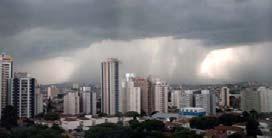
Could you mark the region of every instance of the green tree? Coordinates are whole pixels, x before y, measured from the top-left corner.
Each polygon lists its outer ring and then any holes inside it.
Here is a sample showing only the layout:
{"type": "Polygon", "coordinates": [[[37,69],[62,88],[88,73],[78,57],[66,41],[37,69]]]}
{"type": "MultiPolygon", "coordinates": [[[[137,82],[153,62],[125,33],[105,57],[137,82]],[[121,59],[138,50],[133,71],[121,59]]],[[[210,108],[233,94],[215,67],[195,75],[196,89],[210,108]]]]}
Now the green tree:
{"type": "Polygon", "coordinates": [[[173,138],[202,138],[202,136],[200,135],[198,135],[194,132],[196,131],[192,131],[186,128],[179,127],[178,129],[177,127],[173,135],[173,138]]]}
{"type": "Polygon", "coordinates": [[[47,120],[54,121],[55,120],[59,120],[60,119],[60,115],[57,113],[53,112],[49,112],[45,114],[44,119],[47,120]]]}
{"type": "Polygon", "coordinates": [[[125,116],[130,117],[131,117],[135,118],[140,116],[138,112],[132,111],[128,111],[125,115],[125,116]]]}
{"type": "Polygon", "coordinates": [[[217,118],[215,117],[195,117],[191,119],[190,122],[190,126],[191,128],[204,129],[202,130],[210,129],[214,128],[214,127],[219,125],[219,122],[217,118]]]}
{"type": "Polygon", "coordinates": [[[258,126],[259,126],[259,122],[256,120],[252,118],[251,118],[247,121],[246,126],[246,131],[248,136],[256,137],[258,135],[262,135],[262,134],[258,126]]]}
{"type": "Polygon", "coordinates": [[[218,119],[219,119],[219,123],[224,125],[227,126],[231,126],[236,123],[239,123],[240,121],[240,116],[231,114],[225,114],[221,115],[218,119]]]}
{"type": "Polygon", "coordinates": [[[37,125],[39,126],[25,127],[20,127],[12,129],[12,132],[10,137],[13,138],[62,138],[62,136],[61,132],[58,131],[44,126],[44,127],[41,125],[37,125]]]}
{"type": "Polygon", "coordinates": [[[151,131],[160,131],[164,130],[165,125],[164,124],[162,121],[156,120],[144,120],[146,121],[142,122],[142,126],[144,130],[151,131]]]}
{"type": "Polygon", "coordinates": [[[5,107],[2,114],[1,121],[1,126],[6,128],[9,129],[10,129],[17,126],[17,113],[16,108],[15,108],[12,106],[9,105],[5,107]]]}
{"type": "Polygon", "coordinates": [[[10,136],[10,132],[8,130],[4,128],[0,128],[0,138],[9,138],[10,136]]]}
{"type": "Polygon", "coordinates": [[[127,138],[132,137],[133,133],[133,132],[130,128],[121,126],[115,124],[109,123],[105,123],[95,126],[91,127],[88,131],[85,132],[85,138],[127,138]]]}
{"type": "Polygon", "coordinates": [[[258,112],[257,111],[253,109],[254,110],[251,110],[249,114],[250,114],[250,117],[254,119],[258,119],[258,112]]]}

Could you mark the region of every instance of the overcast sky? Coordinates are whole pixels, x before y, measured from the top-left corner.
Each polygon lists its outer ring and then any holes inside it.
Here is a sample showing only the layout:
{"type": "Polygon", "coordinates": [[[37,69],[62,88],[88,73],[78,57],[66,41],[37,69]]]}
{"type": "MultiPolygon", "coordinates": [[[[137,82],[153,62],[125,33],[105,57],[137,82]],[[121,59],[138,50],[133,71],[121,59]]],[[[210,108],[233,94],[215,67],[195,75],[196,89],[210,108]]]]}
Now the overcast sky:
{"type": "Polygon", "coordinates": [[[100,62],[109,57],[115,57],[121,59],[121,75],[126,72],[133,72],[140,76],[154,75],[172,83],[216,83],[240,81],[264,81],[272,82],[272,10],[272,0],[266,0],[140,0],[0,0],[0,50],[11,55],[15,58],[15,65],[16,71],[25,71],[30,73],[42,83],[58,83],[70,81],[87,82],[99,82],[100,74],[100,62]]]}

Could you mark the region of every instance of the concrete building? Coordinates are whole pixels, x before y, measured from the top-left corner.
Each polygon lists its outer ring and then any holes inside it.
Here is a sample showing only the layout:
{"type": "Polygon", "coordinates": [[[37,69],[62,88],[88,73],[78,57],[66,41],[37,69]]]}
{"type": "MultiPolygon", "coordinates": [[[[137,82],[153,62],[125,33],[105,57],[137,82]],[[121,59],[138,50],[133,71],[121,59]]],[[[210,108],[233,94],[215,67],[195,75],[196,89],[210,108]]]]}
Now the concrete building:
{"type": "Polygon", "coordinates": [[[255,88],[257,87],[250,87],[252,88],[247,88],[243,90],[242,89],[241,96],[241,109],[244,111],[249,111],[254,109],[255,110],[258,112],[272,112],[272,90],[271,88],[263,87],[255,88]]]}
{"type": "Polygon", "coordinates": [[[0,117],[1,119],[1,115],[2,111],[6,106],[8,102],[8,83],[9,79],[13,78],[13,58],[10,56],[6,54],[2,53],[0,56],[0,86],[0,117]]]}
{"type": "Polygon", "coordinates": [[[184,107],[186,108],[181,108],[179,114],[183,116],[182,117],[190,118],[195,117],[201,117],[206,115],[206,110],[204,108],[192,107],[184,107]]]}
{"type": "Polygon", "coordinates": [[[216,111],[216,104],[215,95],[209,92],[211,91],[207,90],[203,90],[202,89],[201,94],[197,94],[193,95],[195,96],[195,107],[197,107],[204,108],[208,116],[209,115],[215,115],[216,111]]]}
{"type": "Polygon", "coordinates": [[[58,95],[60,91],[59,90],[55,85],[52,85],[48,87],[47,90],[47,97],[48,95],[47,99],[50,99],[48,98],[52,99],[58,95]]]}
{"type": "Polygon", "coordinates": [[[180,100],[181,102],[180,107],[182,108],[189,107],[193,107],[194,106],[193,103],[194,98],[193,93],[193,91],[191,90],[185,90],[184,93],[181,94],[181,99],[180,100]]]}
{"type": "Polygon", "coordinates": [[[253,109],[259,112],[260,112],[261,109],[260,104],[260,96],[258,90],[257,92],[257,88],[245,88],[245,89],[241,91],[241,109],[244,111],[249,111],[253,109]]]}
{"type": "Polygon", "coordinates": [[[136,87],[140,87],[141,93],[141,110],[147,114],[151,114],[153,110],[152,105],[153,98],[151,92],[151,85],[152,87],[151,81],[150,81],[147,79],[139,77],[136,77],[134,80],[134,86],[136,87]]]}
{"type": "Polygon", "coordinates": [[[79,100],[80,98],[78,92],[69,92],[67,93],[66,93],[63,99],[64,99],[63,104],[64,102],[63,106],[64,110],[63,111],[64,114],[71,115],[76,115],[80,113],[80,105],[79,100]]]}
{"type": "Polygon", "coordinates": [[[35,115],[36,115],[43,112],[43,96],[40,91],[40,86],[38,85],[36,86],[35,95],[35,99],[34,97],[35,103],[35,115]]]}
{"type": "Polygon", "coordinates": [[[272,90],[271,88],[263,87],[259,87],[258,90],[260,97],[260,112],[272,112],[272,90]]]}
{"type": "Polygon", "coordinates": [[[21,118],[32,118],[37,114],[42,112],[42,106],[41,108],[42,101],[40,101],[41,97],[38,98],[40,99],[36,99],[37,94],[39,94],[39,88],[37,84],[37,81],[33,78],[29,77],[27,73],[16,73],[14,78],[12,78],[9,80],[10,84],[10,91],[9,95],[10,99],[8,100],[10,105],[12,105],[16,108],[18,117],[21,118]]]}
{"type": "Polygon", "coordinates": [[[178,109],[182,108],[181,107],[181,101],[182,91],[180,90],[172,90],[171,93],[171,100],[172,106],[174,106],[178,109]]]}
{"type": "Polygon", "coordinates": [[[86,92],[80,92],[80,113],[95,115],[97,111],[96,106],[97,105],[96,102],[97,102],[96,99],[96,94],[97,93],[93,92],[88,91],[90,92],[84,91],[86,92]]]}
{"type": "Polygon", "coordinates": [[[152,91],[154,98],[154,110],[162,113],[168,113],[168,94],[169,88],[168,84],[158,79],[154,80],[152,87],[152,91]]]}
{"type": "Polygon", "coordinates": [[[220,92],[219,105],[219,106],[224,107],[230,107],[230,101],[229,97],[230,93],[230,89],[227,87],[222,87],[220,92]]]}
{"type": "Polygon", "coordinates": [[[119,95],[120,91],[119,77],[119,60],[114,58],[109,58],[109,59],[101,63],[101,92],[102,96],[101,105],[102,112],[107,114],[110,115],[115,115],[119,110],[119,95]]]}
{"type": "Polygon", "coordinates": [[[135,75],[133,74],[127,73],[126,75],[126,79],[122,81],[122,87],[120,95],[120,99],[119,110],[120,112],[125,113],[129,111],[134,111],[139,113],[140,115],[141,111],[141,88],[139,87],[135,87],[135,81],[134,83],[135,75]]]}

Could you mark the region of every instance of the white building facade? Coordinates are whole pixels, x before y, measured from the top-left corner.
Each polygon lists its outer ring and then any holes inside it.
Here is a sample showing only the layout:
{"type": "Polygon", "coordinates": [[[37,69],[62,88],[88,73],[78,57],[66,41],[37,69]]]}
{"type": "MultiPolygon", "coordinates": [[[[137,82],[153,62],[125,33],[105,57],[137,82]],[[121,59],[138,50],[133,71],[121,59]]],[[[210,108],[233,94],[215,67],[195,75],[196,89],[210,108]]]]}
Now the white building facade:
{"type": "Polygon", "coordinates": [[[64,99],[63,104],[63,109],[64,107],[63,113],[69,115],[76,115],[80,113],[80,105],[79,100],[80,98],[78,92],[69,92],[67,93],[66,93],[63,99],[64,99]]]}
{"type": "Polygon", "coordinates": [[[141,111],[141,88],[139,87],[135,87],[135,81],[134,83],[135,76],[134,74],[128,73],[126,75],[126,79],[122,81],[122,87],[120,97],[120,106],[119,111],[123,113],[125,113],[129,111],[134,111],[139,113],[140,115],[141,111]]]}
{"type": "Polygon", "coordinates": [[[158,79],[153,83],[152,90],[152,91],[154,98],[154,110],[162,113],[168,113],[168,94],[169,88],[168,84],[158,79]]]}
{"type": "Polygon", "coordinates": [[[206,111],[207,115],[215,115],[216,111],[216,104],[215,95],[210,93],[210,91],[208,90],[203,90],[202,89],[201,94],[195,94],[195,107],[196,107],[204,108],[206,111]]]}

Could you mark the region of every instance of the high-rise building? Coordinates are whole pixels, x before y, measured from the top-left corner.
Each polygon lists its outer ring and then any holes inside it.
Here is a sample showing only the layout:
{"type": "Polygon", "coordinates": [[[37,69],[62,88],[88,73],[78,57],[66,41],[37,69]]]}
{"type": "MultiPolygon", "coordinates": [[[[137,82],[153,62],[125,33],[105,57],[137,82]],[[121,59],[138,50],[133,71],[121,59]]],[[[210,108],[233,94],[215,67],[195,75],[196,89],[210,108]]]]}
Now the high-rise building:
{"type": "Polygon", "coordinates": [[[184,93],[181,94],[181,100],[180,98],[181,104],[181,108],[191,107],[195,106],[193,105],[194,101],[193,103],[194,98],[193,91],[189,90],[185,90],[184,93]]]}
{"type": "Polygon", "coordinates": [[[152,87],[152,91],[154,98],[154,110],[162,113],[168,113],[168,94],[169,88],[168,84],[158,79],[156,79],[153,84],[152,87]]]}
{"type": "Polygon", "coordinates": [[[248,87],[250,88],[245,88],[241,93],[241,109],[244,111],[256,110],[258,112],[272,112],[272,90],[271,88],[263,87],[255,88],[257,87],[248,87]]]}
{"type": "Polygon", "coordinates": [[[151,85],[152,87],[151,81],[150,81],[147,79],[139,77],[136,77],[134,81],[134,86],[136,87],[140,87],[141,93],[141,110],[147,114],[151,114],[153,110],[152,107],[152,103],[153,99],[151,98],[153,98],[151,92],[151,85]]]}
{"type": "Polygon", "coordinates": [[[86,92],[80,92],[80,112],[82,113],[94,115],[96,114],[96,93],[94,92],[88,91],[84,91],[86,92]]]}
{"type": "Polygon", "coordinates": [[[120,95],[120,99],[119,110],[120,112],[125,113],[129,111],[134,111],[139,113],[140,115],[141,111],[141,88],[139,87],[135,87],[135,75],[133,74],[127,73],[126,75],[126,79],[122,81],[122,87],[120,95]]]}
{"type": "Polygon", "coordinates": [[[52,85],[48,87],[47,90],[47,95],[48,97],[46,98],[50,99],[48,98],[52,99],[58,95],[60,91],[59,90],[55,85],[52,85]]]}
{"type": "Polygon", "coordinates": [[[193,95],[195,96],[195,107],[200,107],[205,109],[207,114],[210,115],[215,115],[216,111],[216,104],[215,95],[209,92],[211,91],[207,90],[203,90],[202,89],[201,94],[197,94],[193,95]]]}
{"type": "Polygon", "coordinates": [[[63,104],[63,109],[64,107],[63,113],[69,115],[76,115],[80,113],[80,105],[79,101],[80,103],[79,99],[80,99],[78,92],[69,92],[67,93],[66,93],[63,99],[64,99],[63,104]]]}
{"type": "Polygon", "coordinates": [[[13,58],[10,56],[3,53],[3,54],[0,55],[0,78],[1,76],[0,81],[1,81],[0,84],[1,85],[0,88],[0,118],[1,116],[2,110],[6,107],[8,100],[8,80],[12,78],[13,78],[13,58]]]}
{"type": "Polygon", "coordinates": [[[230,107],[230,98],[229,100],[230,93],[230,89],[227,87],[222,87],[220,92],[219,105],[219,106],[224,107],[230,107]]]}
{"type": "Polygon", "coordinates": [[[171,100],[172,106],[176,107],[178,109],[182,108],[181,107],[181,101],[182,91],[180,90],[172,90],[171,93],[171,100]]]}
{"type": "Polygon", "coordinates": [[[10,84],[10,90],[9,95],[10,99],[9,100],[9,104],[14,106],[16,108],[18,117],[23,118],[32,118],[37,114],[42,112],[43,110],[41,106],[42,106],[42,96],[36,97],[39,93],[39,88],[37,82],[34,78],[29,77],[27,73],[16,73],[14,78],[12,78],[9,80],[10,84]],[[38,99],[35,98],[40,98],[38,99]]]}
{"type": "Polygon", "coordinates": [[[119,60],[114,58],[110,58],[105,61],[101,63],[101,87],[101,92],[102,96],[101,105],[102,112],[107,114],[110,115],[115,115],[119,110],[119,96],[120,90],[119,85],[119,60]]]}

